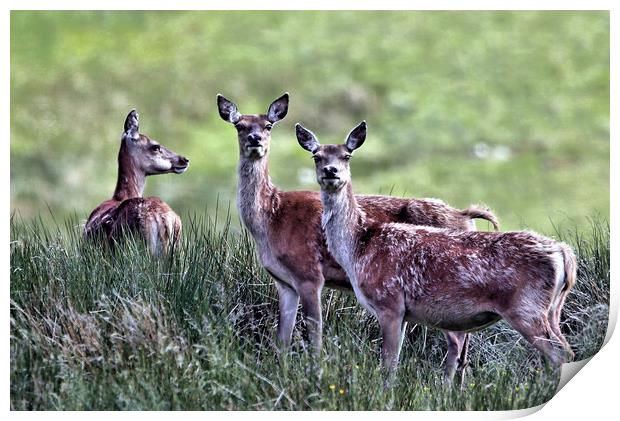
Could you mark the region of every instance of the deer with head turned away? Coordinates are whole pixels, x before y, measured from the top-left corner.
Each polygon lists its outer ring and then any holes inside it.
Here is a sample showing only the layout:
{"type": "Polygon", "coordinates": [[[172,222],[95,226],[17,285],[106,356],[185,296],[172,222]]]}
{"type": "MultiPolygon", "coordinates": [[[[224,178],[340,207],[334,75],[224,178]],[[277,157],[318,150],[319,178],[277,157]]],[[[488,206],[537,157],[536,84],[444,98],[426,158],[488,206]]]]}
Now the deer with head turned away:
{"type": "Polygon", "coordinates": [[[446,331],[469,332],[484,328],[503,318],[555,366],[570,360],[574,354],[560,330],[560,313],[566,297],[576,280],[576,258],[569,246],[531,232],[488,232],[460,231],[380,221],[369,215],[353,192],[349,163],[352,153],[364,143],[368,131],[363,121],[350,132],[344,144],[321,145],[314,134],[300,125],[296,125],[296,135],[301,146],[312,153],[323,206],[322,223],[330,253],[345,270],[358,300],[378,320],[382,335],[382,365],[391,374],[397,366],[405,320],[446,331]]]}
{"type": "Polygon", "coordinates": [[[142,197],[147,176],[170,173],[180,174],[186,171],[189,165],[188,159],[173,152],[146,135],[139,132],[139,116],[135,110],[131,110],[125,121],[118,158],[118,175],[116,187],[112,198],[105,201],[92,211],[85,225],[84,235],[86,239],[99,238],[105,240],[111,246],[125,234],[130,233],[144,239],[152,255],[157,256],[170,249],[179,240],[182,226],[179,216],[163,201],[157,197],[142,197]]]}
{"type": "MultiPolygon", "coordinates": [[[[344,271],[327,250],[324,233],[321,227],[321,202],[318,192],[304,191],[281,191],[271,181],[268,168],[268,159],[272,127],[287,115],[290,96],[286,93],[270,105],[266,114],[255,115],[241,114],[236,105],[219,94],[217,104],[221,118],[234,125],[237,131],[240,158],[238,168],[237,206],[242,222],[254,238],[259,258],[266,271],[274,278],[279,298],[279,315],[277,336],[281,346],[289,346],[300,301],[311,345],[316,350],[320,349],[322,332],[321,293],[323,286],[351,290],[351,285],[344,271]]],[[[472,218],[482,218],[488,220],[497,228],[498,224],[494,215],[488,210],[474,207],[464,210],[455,209],[436,199],[408,199],[384,196],[358,196],[357,200],[368,216],[380,222],[398,222],[466,230],[475,229],[472,218]]],[[[465,363],[468,334],[458,332],[445,332],[449,350],[446,368],[447,377],[452,378],[457,368],[462,368],[465,363]]]]}

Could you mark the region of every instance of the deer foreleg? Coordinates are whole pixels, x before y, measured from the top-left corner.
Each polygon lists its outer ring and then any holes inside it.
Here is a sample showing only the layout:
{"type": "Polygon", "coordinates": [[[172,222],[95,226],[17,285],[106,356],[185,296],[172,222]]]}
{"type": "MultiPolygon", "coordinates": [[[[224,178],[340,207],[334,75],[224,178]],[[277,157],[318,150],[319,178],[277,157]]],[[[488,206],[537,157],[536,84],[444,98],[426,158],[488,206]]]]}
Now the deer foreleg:
{"type": "Polygon", "coordinates": [[[307,327],[308,339],[314,351],[316,352],[320,351],[322,344],[322,324],[321,301],[321,286],[314,283],[307,282],[307,283],[302,284],[300,290],[301,306],[305,322],[307,327]]]}
{"type": "Polygon", "coordinates": [[[382,366],[386,372],[388,380],[386,386],[388,385],[395,372],[398,362],[403,339],[405,322],[404,315],[400,312],[396,314],[389,312],[385,312],[378,315],[383,340],[382,345],[381,356],[382,366]]]}
{"type": "Polygon", "coordinates": [[[276,281],[276,286],[279,298],[279,317],[277,333],[278,340],[281,347],[286,347],[290,346],[298,308],[299,300],[299,296],[295,290],[281,281],[276,281]]]}

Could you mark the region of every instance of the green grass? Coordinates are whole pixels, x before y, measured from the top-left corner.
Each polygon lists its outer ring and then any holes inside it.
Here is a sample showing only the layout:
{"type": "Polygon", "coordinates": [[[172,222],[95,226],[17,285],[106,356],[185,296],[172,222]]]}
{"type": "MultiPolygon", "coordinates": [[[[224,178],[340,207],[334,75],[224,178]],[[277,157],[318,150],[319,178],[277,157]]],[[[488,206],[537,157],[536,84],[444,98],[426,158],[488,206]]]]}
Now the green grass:
{"type": "MultiPolygon", "coordinates": [[[[522,338],[502,322],[473,336],[470,349],[471,366],[462,389],[444,389],[440,382],[446,346],[440,333],[420,326],[409,326],[401,357],[401,364],[392,388],[386,390],[378,367],[380,340],[377,322],[357,305],[352,295],[325,289],[322,306],[325,317],[324,350],[315,358],[305,348],[302,322],[296,326],[293,351],[278,358],[274,341],[277,305],[276,291],[256,259],[248,233],[235,231],[229,220],[217,223],[202,216],[186,217],[182,245],[175,255],[156,262],[146,257],[141,243],[130,241],[113,256],[80,241],[81,228],[76,217],[51,227],[39,221],[23,221],[14,215],[11,219],[11,334],[10,403],[13,410],[143,409],[262,410],[274,409],[371,410],[502,410],[530,407],[547,401],[553,396],[559,377],[522,338]]],[[[580,360],[592,355],[601,347],[607,324],[609,292],[609,225],[599,219],[578,230],[559,229],[555,234],[574,246],[579,258],[578,283],[566,302],[562,328],[580,360]]]]}

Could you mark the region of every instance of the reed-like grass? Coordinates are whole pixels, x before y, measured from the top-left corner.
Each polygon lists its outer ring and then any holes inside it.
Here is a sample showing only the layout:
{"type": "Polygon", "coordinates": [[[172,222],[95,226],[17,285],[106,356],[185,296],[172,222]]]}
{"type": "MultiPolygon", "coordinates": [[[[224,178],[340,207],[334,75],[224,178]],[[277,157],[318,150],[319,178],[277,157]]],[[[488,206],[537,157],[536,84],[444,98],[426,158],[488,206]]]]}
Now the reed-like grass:
{"type": "MultiPolygon", "coordinates": [[[[130,240],[111,253],[82,241],[77,216],[51,228],[38,221],[25,222],[14,216],[11,220],[11,375],[11,409],[18,410],[142,409],[147,410],[289,409],[412,410],[501,410],[532,407],[552,398],[559,377],[519,335],[502,322],[473,335],[470,352],[471,363],[462,388],[445,389],[440,382],[446,349],[442,334],[424,327],[409,325],[394,386],[385,390],[378,362],[380,339],[377,322],[347,293],[325,289],[323,296],[323,313],[325,317],[324,349],[318,358],[306,350],[302,323],[298,322],[292,352],[278,356],[274,339],[277,316],[277,292],[257,261],[251,237],[235,229],[229,220],[217,223],[203,216],[186,217],[182,244],[174,254],[154,262],[139,241],[130,240]]],[[[566,302],[562,328],[580,360],[595,353],[602,344],[607,323],[609,298],[609,224],[598,220],[586,228],[555,233],[574,247],[579,257],[578,283],[566,302]]]]}

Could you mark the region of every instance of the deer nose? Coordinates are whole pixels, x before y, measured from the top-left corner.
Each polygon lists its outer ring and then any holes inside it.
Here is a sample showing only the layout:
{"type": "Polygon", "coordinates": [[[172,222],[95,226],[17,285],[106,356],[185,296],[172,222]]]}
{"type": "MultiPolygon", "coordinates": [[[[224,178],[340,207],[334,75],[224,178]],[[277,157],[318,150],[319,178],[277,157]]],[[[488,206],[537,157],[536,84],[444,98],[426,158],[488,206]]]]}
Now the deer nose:
{"type": "Polygon", "coordinates": [[[179,165],[187,165],[189,163],[189,159],[185,157],[181,156],[180,156],[178,161],[179,163],[179,165]]]}
{"type": "Polygon", "coordinates": [[[254,134],[250,134],[247,138],[251,145],[254,146],[258,146],[258,144],[261,139],[260,135],[253,133],[254,134]]]}
{"type": "Polygon", "coordinates": [[[338,171],[336,167],[332,166],[325,166],[323,169],[324,175],[327,176],[334,176],[336,175],[338,171]]]}

